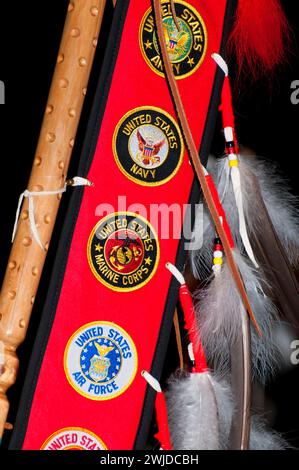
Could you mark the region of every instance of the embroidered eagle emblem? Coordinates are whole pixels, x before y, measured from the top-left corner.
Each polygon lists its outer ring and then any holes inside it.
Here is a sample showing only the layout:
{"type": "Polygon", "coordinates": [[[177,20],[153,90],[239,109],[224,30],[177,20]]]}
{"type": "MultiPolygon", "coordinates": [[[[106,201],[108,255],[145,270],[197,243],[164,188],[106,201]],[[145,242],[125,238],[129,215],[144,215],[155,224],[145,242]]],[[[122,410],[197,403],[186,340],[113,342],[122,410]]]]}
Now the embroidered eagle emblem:
{"type": "Polygon", "coordinates": [[[149,165],[161,162],[158,154],[164,145],[166,140],[162,139],[161,141],[155,142],[153,138],[149,136],[145,139],[139,130],[137,130],[137,135],[139,151],[138,157],[144,165],[149,165]]]}
{"type": "Polygon", "coordinates": [[[188,51],[188,46],[189,36],[187,32],[182,30],[178,30],[174,22],[170,24],[164,22],[163,27],[167,48],[169,53],[173,55],[174,54],[177,56],[184,56],[188,51]]]}
{"type": "Polygon", "coordinates": [[[90,361],[89,376],[96,382],[102,381],[106,379],[108,375],[109,368],[111,364],[110,360],[106,357],[115,347],[109,347],[105,345],[100,345],[96,342],[94,342],[94,346],[96,347],[98,354],[93,356],[90,361]]]}

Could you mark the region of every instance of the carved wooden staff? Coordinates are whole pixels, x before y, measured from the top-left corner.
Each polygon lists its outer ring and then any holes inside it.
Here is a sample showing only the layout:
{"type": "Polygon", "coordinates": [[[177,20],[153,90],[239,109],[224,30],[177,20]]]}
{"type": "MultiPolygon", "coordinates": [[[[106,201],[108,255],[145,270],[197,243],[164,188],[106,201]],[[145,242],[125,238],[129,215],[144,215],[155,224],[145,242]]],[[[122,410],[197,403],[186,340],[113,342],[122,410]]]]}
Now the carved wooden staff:
{"type": "MultiPolygon", "coordinates": [[[[67,172],[71,156],[95,51],[104,11],[106,0],[73,0],[69,3],[67,16],[50,92],[28,186],[28,190],[33,192],[56,191],[64,187],[67,172]]],[[[39,235],[44,249],[40,247],[32,235],[29,213],[30,209],[27,198],[23,205],[0,296],[0,438],[5,428],[9,405],[6,395],[7,389],[15,382],[18,368],[17,348],[24,340],[52,233],[60,202],[61,194],[34,196],[34,216],[39,235]]]]}

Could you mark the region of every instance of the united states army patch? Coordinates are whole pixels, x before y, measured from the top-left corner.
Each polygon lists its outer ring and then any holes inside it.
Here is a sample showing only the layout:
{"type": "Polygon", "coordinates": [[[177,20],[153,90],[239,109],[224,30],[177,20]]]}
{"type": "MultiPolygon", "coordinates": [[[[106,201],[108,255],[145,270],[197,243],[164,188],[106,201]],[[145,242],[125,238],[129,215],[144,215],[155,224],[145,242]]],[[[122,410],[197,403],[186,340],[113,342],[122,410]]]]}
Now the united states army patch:
{"type": "Polygon", "coordinates": [[[124,292],[132,291],[140,288],[150,281],[156,271],[159,259],[159,243],[156,234],[154,230],[147,220],[139,215],[129,212],[120,212],[110,214],[100,220],[93,229],[90,235],[87,248],[87,255],[89,264],[92,271],[96,278],[103,284],[109,288],[117,291],[124,292]]]}
{"type": "Polygon", "coordinates": [[[177,172],[182,162],[184,148],[183,141],[179,127],[173,118],[167,113],[160,108],[152,107],[140,107],[129,112],[120,120],[115,129],[113,140],[113,150],[116,161],[119,168],[128,178],[139,184],[147,186],[155,186],[163,184],[170,180],[177,172]]]}
{"type": "Polygon", "coordinates": [[[125,392],[132,382],[136,374],[138,360],[136,348],[130,336],[119,326],[109,322],[99,321],[84,325],[73,334],[69,340],[65,349],[64,358],[64,368],[67,379],[71,386],[80,394],[87,398],[94,400],[108,400],[116,397],[125,392]]]}
{"type": "MultiPolygon", "coordinates": [[[[172,15],[170,1],[165,0],[162,4],[163,27],[169,58],[173,65],[174,76],[178,79],[182,79],[191,75],[198,69],[204,60],[207,48],[207,33],[205,24],[202,18],[195,8],[181,0],[175,2],[175,7],[179,25],[178,30],[172,15]]],[[[142,54],[149,67],[160,76],[164,76],[163,71],[163,67],[156,30],[154,15],[151,8],[145,13],[140,26],[139,37],[140,46],[142,54]]]]}
{"type": "Polygon", "coordinates": [[[92,432],[88,430],[78,427],[68,427],[59,430],[52,434],[44,443],[41,448],[41,450],[55,450],[53,451],[62,450],[107,450],[107,448],[101,439],[92,432]]]}

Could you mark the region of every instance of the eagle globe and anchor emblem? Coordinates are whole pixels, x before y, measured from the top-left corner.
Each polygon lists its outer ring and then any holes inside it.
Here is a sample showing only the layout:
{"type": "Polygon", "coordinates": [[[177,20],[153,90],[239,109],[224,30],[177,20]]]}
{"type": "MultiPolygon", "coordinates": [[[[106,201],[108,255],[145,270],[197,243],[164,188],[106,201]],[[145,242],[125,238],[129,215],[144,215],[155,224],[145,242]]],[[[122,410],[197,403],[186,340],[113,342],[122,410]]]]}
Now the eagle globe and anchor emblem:
{"type": "Polygon", "coordinates": [[[107,247],[107,259],[111,266],[118,272],[124,271],[129,272],[136,269],[142,261],[144,254],[141,241],[132,231],[126,230],[120,230],[114,234],[109,241],[109,247],[107,247]]]}

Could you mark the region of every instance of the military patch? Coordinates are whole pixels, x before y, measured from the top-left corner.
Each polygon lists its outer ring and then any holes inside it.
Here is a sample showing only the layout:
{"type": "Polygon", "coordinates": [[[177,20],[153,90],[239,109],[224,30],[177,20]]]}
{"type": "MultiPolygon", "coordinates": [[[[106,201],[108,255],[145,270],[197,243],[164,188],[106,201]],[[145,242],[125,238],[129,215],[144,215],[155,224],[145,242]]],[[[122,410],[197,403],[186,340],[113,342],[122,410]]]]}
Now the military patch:
{"type": "Polygon", "coordinates": [[[66,347],[64,355],[64,369],[68,380],[71,386],[80,394],[92,400],[108,400],[116,397],[125,392],[132,382],[136,374],[138,360],[136,348],[131,338],[122,328],[115,324],[103,321],[90,323],[85,325],[76,331],[69,340],[66,347]]]}
{"type": "Polygon", "coordinates": [[[107,448],[103,442],[100,438],[90,431],[79,427],[68,427],[59,430],[51,435],[43,444],[40,450],[52,450],[56,451],[59,450],[107,450],[107,448]]]}
{"type": "Polygon", "coordinates": [[[130,111],[120,120],[115,129],[113,140],[113,151],[118,166],[123,173],[130,179],[141,185],[151,186],[155,186],[163,184],[170,180],[177,172],[182,162],[184,150],[183,141],[180,130],[174,119],[167,113],[161,109],[154,107],[140,107],[130,111]]]}
{"type": "MultiPolygon", "coordinates": [[[[204,60],[207,48],[207,33],[204,21],[194,7],[181,0],[175,2],[176,12],[180,28],[178,31],[172,15],[170,1],[164,0],[162,6],[163,26],[169,58],[173,65],[174,76],[178,79],[182,79],[191,75],[198,69],[204,60]]],[[[139,34],[139,39],[141,51],[145,60],[151,69],[159,75],[164,77],[163,66],[156,32],[154,16],[151,8],[146,11],[141,23],[139,34]]]]}
{"type": "Polygon", "coordinates": [[[90,235],[87,247],[88,262],[93,273],[98,280],[106,286],[111,289],[122,292],[132,291],[140,288],[150,281],[156,270],[159,259],[159,244],[154,230],[147,220],[139,215],[129,212],[119,212],[110,214],[100,220],[93,229],[90,235]]]}

